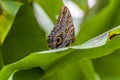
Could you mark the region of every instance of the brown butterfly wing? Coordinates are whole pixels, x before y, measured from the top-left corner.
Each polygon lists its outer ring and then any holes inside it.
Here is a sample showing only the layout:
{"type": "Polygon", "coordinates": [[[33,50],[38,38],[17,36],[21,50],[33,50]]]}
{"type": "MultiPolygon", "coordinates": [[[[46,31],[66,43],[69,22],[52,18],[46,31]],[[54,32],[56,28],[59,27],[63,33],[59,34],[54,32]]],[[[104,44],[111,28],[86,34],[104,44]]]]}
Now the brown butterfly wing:
{"type": "Polygon", "coordinates": [[[48,46],[53,49],[58,48],[60,48],[68,46],[73,42],[74,42],[75,39],[74,28],[72,17],[70,13],[70,12],[67,7],[63,6],[61,9],[59,17],[57,21],[57,23],[53,29],[48,37],[48,41],[47,39],[48,43],[48,46]]]}

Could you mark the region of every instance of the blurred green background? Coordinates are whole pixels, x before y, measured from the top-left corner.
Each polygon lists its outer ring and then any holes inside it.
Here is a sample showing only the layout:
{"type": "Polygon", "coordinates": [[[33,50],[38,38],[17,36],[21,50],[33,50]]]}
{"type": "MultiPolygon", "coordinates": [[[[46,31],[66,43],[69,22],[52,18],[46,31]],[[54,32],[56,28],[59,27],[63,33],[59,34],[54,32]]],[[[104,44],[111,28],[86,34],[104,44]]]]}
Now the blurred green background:
{"type": "Polygon", "coordinates": [[[120,4],[120,0],[0,0],[0,80],[120,80],[120,38],[119,33],[120,35],[120,9],[119,11],[120,4]],[[47,45],[47,37],[50,32],[53,28],[56,23],[60,10],[63,5],[67,6],[71,12],[74,23],[76,37],[76,41],[69,47],[58,50],[50,50],[47,45]],[[105,36],[100,37],[98,36],[102,34],[106,31],[105,36]],[[94,40],[93,38],[97,36],[94,40]],[[112,39],[110,38],[112,35],[112,39]],[[82,44],[84,44],[83,46],[82,48],[82,44]]]}

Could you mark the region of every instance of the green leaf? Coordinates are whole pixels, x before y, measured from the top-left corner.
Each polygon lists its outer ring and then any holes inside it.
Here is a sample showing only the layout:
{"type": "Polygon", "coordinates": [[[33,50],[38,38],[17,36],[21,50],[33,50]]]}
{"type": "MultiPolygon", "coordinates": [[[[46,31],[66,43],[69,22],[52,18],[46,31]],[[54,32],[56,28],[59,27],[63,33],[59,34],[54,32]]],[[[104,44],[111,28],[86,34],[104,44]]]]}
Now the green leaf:
{"type": "Polygon", "coordinates": [[[7,37],[6,38],[2,47],[2,56],[4,65],[3,66],[7,64],[12,64],[10,63],[15,62],[29,55],[30,53],[39,51],[43,50],[48,49],[47,44],[45,44],[46,42],[45,32],[41,29],[36,20],[32,11],[32,9],[29,5],[25,4],[20,8],[20,9],[18,13],[19,14],[17,14],[11,29],[7,37]]]}
{"type": "MultiPolygon", "coordinates": [[[[10,26],[10,29],[6,29],[2,31],[6,33],[6,35],[1,45],[0,50],[0,66],[1,70],[0,73],[0,80],[40,80],[94,80],[100,79],[105,80],[115,80],[120,79],[119,74],[120,74],[119,65],[120,35],[120,26],[116,27],[115,26],[119,25],[120,18],[120,14],[119,7],[120,1],[118,0],[97,0],[97,4],[90,10],[88,8],[87,0],[71,0],[74,2],[81,8],[86,12],[85,16],[83,21],[81,30],[77,36],[76,41],[76,45],[64,48],[53,50],[48,50],[45,31],[43,31],[36,20],[36,19],[33,13],[34,5],[32,6],[35,2],[39,4],[46,13],[49,18],[50,18],[51,22],[53,21],[55,23],[61,7],[63,5],[62,0],[52,0],[54,1],[48,0],[13,0],[15,1],[19,1],[23,2],[24,5],[21,6],[21,3],[15,2],[16,6],[18,3],[20,7],[17,9],[15,14],[10,14],[14,16],[15,16],[13,21],[10,26]],[[95,59],[93,61],[94,65],[92,65],[91,59],[95,59]],[[110,30],[108,30],[112,28],[114,29],[110,30]],[[98,36],[96,36],[100,34],[102,35],[98,36]],[[7,34],[6,30],[8,30],[7,34]]],[[[5,11],[7,13],[15,12],[15,8],[11,8],[13,6],[12,2],[15,3],[12,1],[6,0],[2,0],[1,2],[8,7],[5,11]],[[8,2],[11,2],[11,5],[8,5],[8,2]],[[6,10],[9,9],[10,8],[10,10],[6,10]]],[[[4,18],[9,21],[11,17],[2,15],[4,10],[0,5],[0,15],[1,13],[0,19],[4,18]]],[[[0,33],[0,35],[1,40],[3,36],[0,33]]],[[[37,14],[41,16],[42,13],[37,14]]],[[[42,19],[46,24],[48,23],[42,19]]],[[[7,24],[5,23],[1,23],[5,25],[7,24]]],[[[49,25],[46,26],[49,27],[49,25]]],[[[47,33],[51,31],[46,32],[47,33]]]]}
{"type": "Polygon", "coordinates": [[[86,0],[70,0],[76,3],[84,12],[87,12],[89,10],[88,5],[88,1],[86,0]]]}
{"type": "Polygon", "coordinates": [[[22,4],[17,2],[11,1],[7,1],[3,0],[5,1],[1,0],[0,3],[0,39],[1,45],[2,45],[7,35],[11,28],[11,24],[12,25],[16,15],[18,11],[22,4]]]}
{"type": "Polygon", "coordinates": [[[85,80],[96,80],[97,78],[97,74],[96,74],[93,66],[91,61],[89,60],[85,60],[87,59],[79,61],[80,70],[82,71],[85,77],[85,80]]]}
{"type": "MultiPolygon", "coordinates": [[[[0,74],[1,80],[6,80],[13,74],[14,76],[14,72],[18,71],[18,70],[34,68],[34,67],[38,67],[42,68],[45,72],[45,73],[41,79],[45,79],[49,77],[50,75],[54,74],[54,72],[58,71],[63,68],[64,68],[64,66],[74,62],[78,60],[93,59],[101,57],[107,55],[120,48],[119,43],[120,45],[120,36],[117,35],[110,40],[110,41],[108,40],[109,36],[109,32],[115,31],[120,32],[120,26],[119,26],[115,28],[109,31],[108,31],[101,35],[91,40],[86,43],[81,45],[68,47],[54,50],[43,51],[30,54],[30,55],[23,59],[19,61],[12,64],[6,66],[1,70],[0,74]],[[106,44],[101,44],[100,46],[99,42],[101,43],[102,39],[105,43],[106,44]],[[85,44],[88,45],[90,46],[88,47],[86,47],[85,44]],[[104,39],[105,37],[105,41],[104,39]],[[96,45],[93,45],[94,44],[96,45]]],[[[89,76],[88,73],[87,75],[89,76]]]]}
{"type": "Polygon", "coordinates": [[[56,18],[59,14],[59,12],[61,8],[63,5],[63,4],[62,0],[51,0],[53,1],[49,0],[36,0],[36,2],[40,4],[40,5],[45,11],[54,23],[56,23],[57,18],[56,18]],[[47,6],[46,7],[46,5],[47,5],[47,6]]]}
{"type": "MultiPolygon", "coordinates": [[[[93,16],[92,16],[88,14],[90,16],[87,16],[81,26],[82,27],[81,30],[77,36],[76,43],[76,44],[80,43],[80,44],[100,34],[120,24],[120,22],[117,21],[120,19],[119,16],[118,17],[120,11],[118,9],[120,2],[119,0],[110,0],[108,5],[107,5],[98,12],[93,16]]],[[[100,5],[102,6],[103,1],[100,5]]],[[[96,10],[95,11],[96,13],[96,10]]]]}
{"type": "Polygon", "coordinates": [[[34,68],[25,70],[20,70],[16,72],[13,76],[13,80],[37,80],[41,77],[43,76],[44,72],[41,68],[37,67],[34,68]]]}
{"type": "Polygon", "coordinates": [[[119,65],[120,61],[120,56],[119,52],[120,54],[120,49],[119,49],[115,51],[111,54],[107,56],[106,56],[96,59],[93,61],[96,72],[98,73],[101,79],[102,80],[120,80],[120,68],[119,70],[120,64],[119,65]]]}

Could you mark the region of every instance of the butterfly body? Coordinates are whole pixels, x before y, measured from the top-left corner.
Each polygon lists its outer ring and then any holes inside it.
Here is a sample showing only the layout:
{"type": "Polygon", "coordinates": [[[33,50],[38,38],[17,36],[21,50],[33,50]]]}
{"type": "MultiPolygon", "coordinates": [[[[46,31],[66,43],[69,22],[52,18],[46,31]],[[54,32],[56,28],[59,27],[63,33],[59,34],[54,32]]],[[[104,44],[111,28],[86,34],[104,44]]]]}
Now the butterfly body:
{"type": "Polygon", "coordinates": [[[75,39],[74,28],[72,17],[70,13],[70,12],[67,7],[63,6],[60,12],[59,19],[58,17],[57,23],[49,35],[48,38],[47,43],[48,41],[48,46],[53,49],[60,48],[68,46],[73,43],[75,39]]]}

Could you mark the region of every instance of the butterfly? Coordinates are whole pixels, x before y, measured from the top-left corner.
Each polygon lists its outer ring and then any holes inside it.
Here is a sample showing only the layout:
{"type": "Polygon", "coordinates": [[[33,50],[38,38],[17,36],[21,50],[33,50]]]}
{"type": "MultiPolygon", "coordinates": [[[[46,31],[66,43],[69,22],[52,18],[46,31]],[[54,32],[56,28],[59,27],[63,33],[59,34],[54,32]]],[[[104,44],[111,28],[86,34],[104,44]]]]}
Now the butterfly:
{"type": "Polygon", "coordinates": [[[59,17],[58,18],[57,23],[53,29],[48,36],[47,43],[48,43],[48,47],[52,48],[50,49],[55,49],[69,46],[71,44],[75,41],[75,35],[74,26],[71,14],[69,10],[66,6],[62,6],[59,17]]]}

